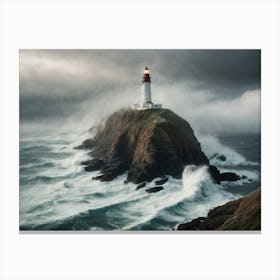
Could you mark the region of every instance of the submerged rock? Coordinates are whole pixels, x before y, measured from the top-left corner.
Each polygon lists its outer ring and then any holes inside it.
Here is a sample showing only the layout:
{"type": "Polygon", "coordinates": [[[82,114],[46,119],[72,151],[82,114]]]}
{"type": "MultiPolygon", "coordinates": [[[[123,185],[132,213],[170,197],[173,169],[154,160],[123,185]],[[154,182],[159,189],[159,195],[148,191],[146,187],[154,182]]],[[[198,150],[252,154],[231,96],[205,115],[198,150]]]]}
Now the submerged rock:
{"type": "Polygon", "coordinates": [[[149,193],[153,193],[158,192],[164,189],[162,186],[156,186],[158,187],[153,187],[146,190],[145,191],[149,193]]]}
{"type": "Polygon", "coordinates": [[[215,158],[221,161],[226,161],[226,156],[222,154],[216,153],[214,153],[211,157],[210,155],[210,160],[215,159],[215,158]]]}
{"type": "Polygon", "coordinates": [[[95,179],[107,181],[112,179],[128,170],[127,181],[138,184],[145,181],[152,181],[154,178],[166,175],[170,175],[176,178],[181,178],[184,167],[189,164],[200,165],[209,165],[208,159],[202,151],[200,144],[196,138],[192,129],[189,123],[168,109],[151,109],[147,110],[132,110],[120,111],[113,114],[106,121],[105,126],[98,128],[95,137],[85,140],[78,148],[91,150],[89,154],[94,158],[87,163],[87,171],[99,169],[104,176],[95,179]]]}
{"type": "Polygon", "coordinates": [[[146,182],[144,182],[140,184],[136,187],[136,190],[138,190],[145,187],[146,186],[146,182]]]}
{"type": "Polygon", "coordinates": [[[161,179],[156,181],[155,182],[156,185],[161,185],[165,184],[168,180],[168,177],[165,177],[161,179]]]}
{"type": "Polygon", "coordinates": [[[221,155],[217,156],[217,160],[218,159],[221,161],[226,161],[226,157],[224,155],[221,155]]]}

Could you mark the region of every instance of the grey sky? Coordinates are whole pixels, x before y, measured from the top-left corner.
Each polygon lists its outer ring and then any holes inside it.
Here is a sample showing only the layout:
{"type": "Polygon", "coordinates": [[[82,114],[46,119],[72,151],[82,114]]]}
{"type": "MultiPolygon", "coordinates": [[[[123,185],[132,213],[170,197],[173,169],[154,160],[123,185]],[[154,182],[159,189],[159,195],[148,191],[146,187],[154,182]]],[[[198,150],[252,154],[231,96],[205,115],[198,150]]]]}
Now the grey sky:
{"type": "MultiPolygon", "coordinates": [[[[197,116],[197,112],[203,107],[205,112],[213,115],[204,118],[209,120],[213,116],[213,122],[219,121],[220,114],[215,113],[215,105],[221,111],[224,103],[229,109],[229,103],[238,102],[246,92],[253,91],[247,95],[260,97],[261,50],[20,50],[20,113],[21,121],[46,121],[54,119],[62,120],[78,114],[82,118],[89,114],[90,108],[95,108],[98,116],[105,116],[105,112],[99,113],[101,105],[108,113],[123,106],[127,106],[139,96],[142,72],[146,65],[150,66],[152,78],[152,94],[154,99],[162,102],[164,107],[168,107],[198,124],[198,120],[203,120],[203,116],[197,116]],[[199,106],[198,110],[192,112],[190,105],[199,106]]],[[[258,108],[247,108],[251,115],[244,115],[244,126],[237,125],[232,129],[246,131],[246,122],[252,128],[251,121],[255,118],[254,130],[259,130],[259,102],[245,100],[258,108]]],[[[222,119],[219,126],[213,128],[220,131],[224,125],[222,119]]],[[[233,117],[232,122],[240,122],[233,117]]]]}

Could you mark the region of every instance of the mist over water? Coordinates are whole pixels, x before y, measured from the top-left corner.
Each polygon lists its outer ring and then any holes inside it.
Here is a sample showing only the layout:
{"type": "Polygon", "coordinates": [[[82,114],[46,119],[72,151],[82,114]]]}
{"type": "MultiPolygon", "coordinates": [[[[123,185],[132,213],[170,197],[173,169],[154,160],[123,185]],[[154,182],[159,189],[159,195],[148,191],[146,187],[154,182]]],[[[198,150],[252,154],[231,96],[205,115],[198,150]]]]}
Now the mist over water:
{"type": "MultiPolygon", "coordinates": [[[[216,100],[212,95],[213,101],[211,98],[211,93],[205,92],[199,92],[188,89],[186,85],[175,85],[171,88],[152,84],[152,94],[153,102],[162,104],[164,108],[170,109],[189,122],[196,133],[211,134],[222,134],[226,132],[232,134],[253,134],[260,133],[260,91],[258,90],[244,92],[241,96],[226,101],[216,100]]],[[[39,123],[46,126],[64,126],[69,127],[69,126],[87,129],[92,126],[96,126],[105,121],[107,117],[116,111],[126,108],[131,108],[132,104],[139,102],[141,93],[141,86],[140,84],[130,88],[125,88],[120,91],[109,91],[96,97],[94,94],[87,96],[83,100],[75,101],[74,105],[67,103],[67,98],[61,99],[55,99],[50,103],[45,105],[41,99],[38,103],[31,99],[28,106],[45,109],[43,108],[47,106],[56,110],[54,114],[41,119],[35,118],[27,118],[22,117],[22,123],[30,125],[39,123]]]]}
{"type": "Polygon", "coordinates": [[[129,107],[139,99],[141,91],[141,81],[144,67],[148,65],[151,70],[152,88],[152,98],[154,102],[163,104],[163,108],[169,108],[190,122],[195,132],[212,133],[230,132],[235,134],[242,133],[260,133],[260,50],[20,50],[20,116],[21,122],[33,123],[56,124],[68,126],[76,124],[86,129],[91,126],[98,123],[113,112],[122,108],[129,107]]]}

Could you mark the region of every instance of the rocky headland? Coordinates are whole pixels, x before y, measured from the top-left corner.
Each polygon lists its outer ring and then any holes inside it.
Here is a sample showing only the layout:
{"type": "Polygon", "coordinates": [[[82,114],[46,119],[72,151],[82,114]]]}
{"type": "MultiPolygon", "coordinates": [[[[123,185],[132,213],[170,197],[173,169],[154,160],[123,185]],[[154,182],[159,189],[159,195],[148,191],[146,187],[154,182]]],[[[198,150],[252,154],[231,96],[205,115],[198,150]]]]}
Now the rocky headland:
{"type": "MultiPolygon", "coordinates": [[[[191,164],[198,165],[208,165],[210,173],[215,183],[219,183],[224,180],[230,181],[239,179],[238,175],[231,173],[222,173],[214,166],[209,165],[209,160],[201,149],[201,146],[194,134],[193,130],[188,122],[180,117],[170,110],[166,109],[151,109],[147,110],[125,110],[119,111],[111,115],[103,126],[98,127],[95,136],[84,141],[81,145],[75,148],[82,149],[88,149],[92,159],[82,163],[85,167],[86,172],[100,170],[100,175],[93,178],[94,180],[109,181],[120,175],[127,171],[127,177],[126,182],[133,182],[137,184],[151,181],[155,178],[160,177],[162,178],[157,185],[162,185],[168,179],[164,176],[169,175],[175,178],[181,178],[185,166],[191,164]]],[[[155,188],[149,192],[159,191],[163,188],[155,188]]]]}

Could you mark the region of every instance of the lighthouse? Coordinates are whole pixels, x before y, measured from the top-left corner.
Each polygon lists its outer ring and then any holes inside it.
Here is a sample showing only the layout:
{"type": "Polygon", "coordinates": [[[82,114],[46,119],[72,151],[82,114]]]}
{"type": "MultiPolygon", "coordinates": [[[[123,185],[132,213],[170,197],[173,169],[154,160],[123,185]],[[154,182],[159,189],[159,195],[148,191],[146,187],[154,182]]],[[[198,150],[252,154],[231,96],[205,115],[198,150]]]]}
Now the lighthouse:
{"type": "Polygon", "coordinates": [[[150,71],[147,66],[146,66],[144,70],[142,84],[142,93],[141,100],[142,104],[149,103],[151,103],[151,86],[150,71]]]}
{"type": "Polygon", "coordinates": [[[143,73],[142,84],[141,101],[140,104],[133,104],[132,108],[137,110],[154,109],[163,107],[160,105],[162,104],[155,104],[152,102],[151,93],[151,82],[150,71],[148,67],[146,66],[144,69],[143,73]]]}

